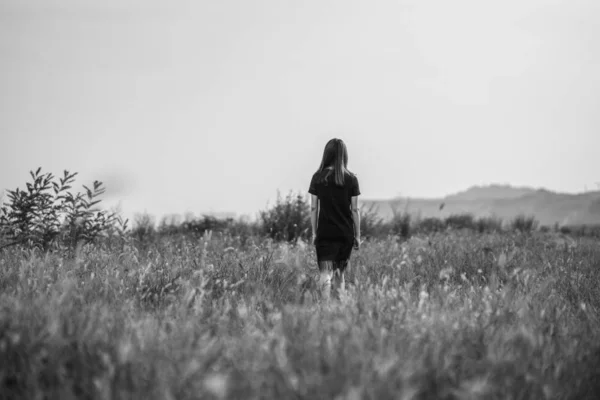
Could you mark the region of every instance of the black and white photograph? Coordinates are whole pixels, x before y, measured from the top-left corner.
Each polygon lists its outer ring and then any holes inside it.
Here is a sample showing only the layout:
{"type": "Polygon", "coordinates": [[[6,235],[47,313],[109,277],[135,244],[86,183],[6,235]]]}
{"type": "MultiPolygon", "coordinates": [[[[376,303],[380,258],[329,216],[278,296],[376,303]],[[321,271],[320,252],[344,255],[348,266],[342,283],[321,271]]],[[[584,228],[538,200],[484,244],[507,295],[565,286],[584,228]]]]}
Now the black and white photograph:
{"type": "Polygon", "coordinates": [[[377,400],[600,399],[600,0],[0,0],[0,400],[135,400],[242,399],[377,400]]]}

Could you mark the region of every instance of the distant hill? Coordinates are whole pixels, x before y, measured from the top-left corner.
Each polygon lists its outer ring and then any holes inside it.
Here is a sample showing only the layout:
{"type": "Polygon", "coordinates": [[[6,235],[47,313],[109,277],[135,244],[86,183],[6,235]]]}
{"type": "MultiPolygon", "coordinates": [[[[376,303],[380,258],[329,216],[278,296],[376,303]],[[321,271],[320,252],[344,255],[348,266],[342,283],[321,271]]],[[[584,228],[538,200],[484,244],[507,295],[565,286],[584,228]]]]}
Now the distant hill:
{"type": "Polygon", "coordinates": [[[445,198],[446,201],[468,201],[487,200],[510,199],[521,197],[535,192],[535,189],[526,187],[513,187],[509,185],[491,185],[487,186],[474,186],[466,190],[453,195],[450,195],[445,198]]]}
{"type": "Polygon", "coordinates": [[[509,220],[520,214],[533,215],[543,225],[552,225],[556,223],[563,225],[600,224],[600,191],[589,192],[577,194],[556,193],[545,189],[538,189],[523,187],[514,187],[507,185],[492,185],[488,186],[475,186],[461,192],[437,199],[401,198],[396,198],[388,200],[363,200],[362,203],[368,208],[373,206],[381,217],[385,219],[391,218],[394,210],[410,213],[415,216],[444,218],[451,214],[464,213],[471,213],[476,216],[494,216],[509,220]]]}

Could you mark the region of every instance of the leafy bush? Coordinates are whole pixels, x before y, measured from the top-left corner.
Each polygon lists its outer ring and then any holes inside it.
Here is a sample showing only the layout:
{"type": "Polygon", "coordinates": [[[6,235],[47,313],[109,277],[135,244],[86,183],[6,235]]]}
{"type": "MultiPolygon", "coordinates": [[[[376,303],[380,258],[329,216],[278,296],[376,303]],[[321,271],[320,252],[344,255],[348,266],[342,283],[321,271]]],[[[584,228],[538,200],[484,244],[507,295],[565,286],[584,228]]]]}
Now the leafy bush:
{"type": "Polygon", "coordinates": [[[214,216],[204,215],[200,218],[184,222],[181,227],[182,233],[187,234],[203,235],[206,231],[217,232],[239,238],[241,243],[245,243],[249,238],[257,235],[260,233],[256,223],[244,218],[234,218],[230,217],[226,218],[218,218],[214,216]]]}
{"type": "Polygon", "coordinates": [[[445,223],[447,227],[454,229],[473,229],[476,227],[475,220],[473,215],[469,213],[464,213],[460,214],[453,214],[449,216],[445,219],[445,223]]]}
{"type": "Polygon", "coordinates": [[[231,219],[226,232],[231,236],[239,239],[241,246],[245,245],[250,238],[258,236],[260,234],[260,230],[257,222],[247,219],[249,218],[240,217],[236,219],[231,219]]]}
{"type": "Polygon", "coordinates": [[[402,238],[409,238],[411,234],[411,216],[407,211],[401,212],[396,209],[392,209],[393,215],[391,220],[389,223],[390,234],[399,236],[402,238]]]}
{"type": "Polygon", "coordinates": [[[94,241],[115,223],[117,219],[115,214],[94,208],[100,201],[99,196],[103,194],[105,190],[101,182],[95,180],[91,189],[84,185],[85,193],[72,194],[70,190],[77,174],[65,170],[62,178],[57,179],[50,173],[41,173],[41,167],[34,172],[30,171],[32,182],[26,183],[26,190],[17,189],[7,191],[8,202],[3,203],[0,212],[0,234],[2,238],[0,248],[21,244],[42,249],[46,251],[58,244],[73,249],[80,243],[90,243],[94,241]]]}
{"type": "Polygon", "coordinates": [[[181,227],[183,233],[191,233],[202,234],[206,231],[212,231],[221,232],[226,231],[233,221],[233,219],[231,218],[224,219],[209,215],[203,215],[201,218],[190,220],[183,223],[181,227]]]}
{"type": "Polygon", "coordinates": [[[137,214],[134,219],[134,225],[129,235],[135,243],[143,248],[147,248],[149,244],[157,244],[162,242],[183,241],[189,239],[196,240],[207,234],[217,233],[221,238],[226,236],[235,240],[231,243],[242,247],[249,243],[254,243],[251,239],[258,239],[263,234],[262,227],[258,221],[250,220],[246,215],[237,218],[229,217],[224,218],[211,215],[203,215],[197,218],[192,215],[187,215],[183,218],[177,214],[164,215],[157,227],[154,217],[147,214],[137,214]]]}
{"type": "Polygon", "coordinates": [[[503,225],[502,219],[494,217],[480,217],[475,221],[475,225],[479,233],[485,233],[498,232],[502,231],[502,223],[503,225]]]}
{"type": "Polygon", "coordinates": [[[260,217],[262,224],[262,233],[275,240],[292,241],[301,238],[308,238],[311,232],[310,211],[310,206],[307,200],[300,194],[294,195],[291,191],[284,199],[278,194],[277,200],[275,205],[269,209],[260,212],[260,217]]]}
{"type": "Polygon", "coordinates": [[[379,216],[377,210],[377,206],[373,202],[368,208],[363,204],[360,209],[360,215],[361,235],[365,238],[377,238],[385,236],[383,219],[379,216]]]}
{"type": "Polygon", "coordinates": [[[560,233],[567,234],[577,237],[587,237],[600,238],[600,225],[566,225],[556,229],[556,231],[559,231],[560,233]]]}
{"type": "Polygon", "coordinates": [[[180,216],[176,214],[172,214],[168,215],[164,215],[161,220],[159,224],[157,229],[160,235],[168,235],[173,234],[180,233],[181,227],[182,222],[180,216]]]}
{"type": "Polygon", "coordinates": [[[419,232],[424,233],[429,233],[440,232],[445,230],[445,225],[444,221],[439,218],[433,217],[428,217],[420,220],[417,225],[416,228],[419,232]]]}
{"type": "Polygon", "coordinates": [[[131,235],[138,243],[147,243],[154,239],[156,235],[155,221],[154,217],[147,213],[135,214],[132,228],[131,235]]]}
{"type": "Polygon", "coordinates": [[[510,225],[512,229],[521,232],[529,232],[533,231],[537,229],[538,223],[534,216],[518,215],[512,220],[510,225]]]}

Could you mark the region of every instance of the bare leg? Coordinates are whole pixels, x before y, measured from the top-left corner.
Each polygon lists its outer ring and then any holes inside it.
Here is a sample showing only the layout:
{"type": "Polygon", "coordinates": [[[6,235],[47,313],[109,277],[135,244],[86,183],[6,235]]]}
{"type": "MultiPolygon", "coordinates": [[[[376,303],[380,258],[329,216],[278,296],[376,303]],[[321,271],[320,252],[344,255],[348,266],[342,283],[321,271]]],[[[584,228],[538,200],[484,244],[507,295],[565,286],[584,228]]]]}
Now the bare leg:
{"type": "Polygon", "coordinates": [[[337,261],[334,263],[333,276],[333,290],[335,298],[339,298],[340,290],[345,290],[345,270],[347,265],[347,261],[337,261]]]}
{"type": "Polygon", "coordinates": [[[333,272],[333,261],[322,261],[318,263],[320,271],[320,283],[319,281],[322,297],[325,301],[329,301],[330,297],[331,287],[331,283],[333,272]]]}

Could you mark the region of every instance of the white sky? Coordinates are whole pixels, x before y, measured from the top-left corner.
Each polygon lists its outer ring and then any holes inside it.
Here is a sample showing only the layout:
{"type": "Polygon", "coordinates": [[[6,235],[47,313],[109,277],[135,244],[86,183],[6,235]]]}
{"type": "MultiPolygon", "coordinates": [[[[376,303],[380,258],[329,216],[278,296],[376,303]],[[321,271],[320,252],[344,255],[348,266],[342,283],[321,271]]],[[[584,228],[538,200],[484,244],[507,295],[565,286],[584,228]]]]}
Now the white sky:
{"type": "Polygon", "coordinates": [[[255,214],[277,195],[291,189],[306,192],[327,140],[340,136],[349,147],[350,169],[358,174],[364,198],[389,198],[395,196],[432,197],[457,192],[475,184],[506,183],[574,192],[595,188],[600,175],[600,1],[595,0],[456,0],[354,1],[226,0],[212,1],[154,0],[0,0],[0,188],[14,188],[27,182],[29,170],[39,167],[58,174],[64,169],[80,172],[79,184],[104,179],[110,193],[106,205],[120,200],[125,213],[148,210],[151,214],[221,211],[255,214]]]}

